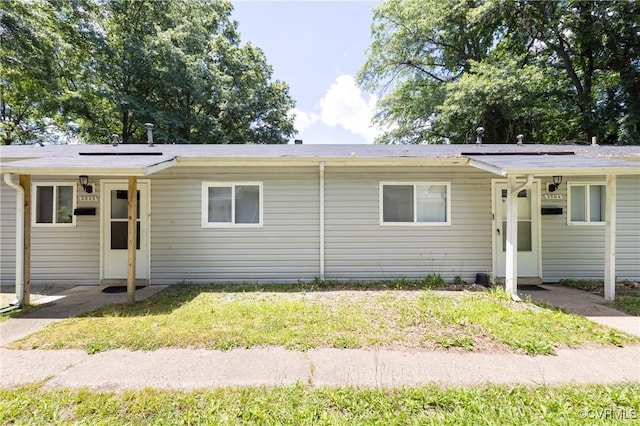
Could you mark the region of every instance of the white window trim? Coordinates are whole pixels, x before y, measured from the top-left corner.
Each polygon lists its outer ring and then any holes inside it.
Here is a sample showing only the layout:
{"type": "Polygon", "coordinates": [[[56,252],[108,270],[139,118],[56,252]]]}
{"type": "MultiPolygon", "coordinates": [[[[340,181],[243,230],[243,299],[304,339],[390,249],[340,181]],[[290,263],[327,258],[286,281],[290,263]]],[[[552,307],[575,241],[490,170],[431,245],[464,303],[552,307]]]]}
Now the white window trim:
{"type": "Polygon", "coordinates": [[[583,186],[587,187],[592,185],[600,185],[605,186],[605,192],[606,190],[606,182],[598,181],[569,181],[567,184],[567,225],[572,226],[604,226],[606,221],[591,221],[590,219],[589,202],[590,192],[587,188],[585,191],[585,200],[586,206],[585,215],[588,219],[584,221],[572,221],[571,218],[572,209],[571,202],[571,187],[578,186],[583,186]]]}
{"type": "MultiPolygon", "coordinates": [[[[31,201],[32,205],[31,212],[31,217],[32,227],[76,227],[76,216],[73,211],[77,208],[77,182],[36,182],[32,183],[31,192],[31,201]],[[53,206],[57,206],[57,192],[54,188],[61,186],[71,186],[73,191],[72,214],[72,223],[40,223],[36,222],[37,218],[36,212],[37,210],[37,187],[52,186],[54,187],[53,196],[53,206]]],[[[56,216],[55,211],[52,217],[55,222],[56,216]]]]}
{"type": "Polygon", "coordinates": [[[421,227],[426,226],[430,227],[435,226],[451,226],[451,182],[412,181],[410,182],[388,181],[381,181],[379,184],[379,226],[416,226],[421,227]],[[403,186],[412,185],[414,193],[413,213],[414,221],[412,222],[385,222],[383,216],[383,188],[385,185],[394,186],[403,186]],[[415,192],[418,185],[435,185],[446,186],[446,221],[442,222],[416,222],[415,219],[417,215],[417,209],[416,196],[415,192]]]}
{"type": "Polygon", "coordinates": [[[241,182],[231,181],[227,182],[213,181],[208,181],[206,182],[202,182],[202,203],[201,214],[202,222],[201,224],[202,228],[263,228],[263,182],[258,182],[254,181],[250,182],[241,182]],[[259,186],[259,222],[255,224],[245,223],[238,224],[234,222],[235,218],[235,186],[259,186]],[[232,188],[232,210],[231,214],[232,222],[208,222],[208,189],[211,187],[228,187],[232,188]]]}

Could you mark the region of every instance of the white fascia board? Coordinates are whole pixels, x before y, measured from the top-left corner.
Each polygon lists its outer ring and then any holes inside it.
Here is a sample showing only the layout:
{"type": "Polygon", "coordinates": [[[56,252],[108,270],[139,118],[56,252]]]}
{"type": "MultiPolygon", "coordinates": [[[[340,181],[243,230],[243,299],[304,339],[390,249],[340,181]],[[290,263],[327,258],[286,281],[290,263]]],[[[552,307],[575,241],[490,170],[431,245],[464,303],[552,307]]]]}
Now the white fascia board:
{"type": "Polygon", "coordinates": [[[172,159],[147,167],[144,170],[144,174],[140,176],[147,176],[167,169],[173,167],[178,164],[175,158],[172,158],[172,159]]]}
{"type": "Polygon", "coordinates": [[[467,165],[467,160],[463,158],[369,158],[358,157],[352,158],[301,158],[297,157],[283,158],[241,158],[229,157],[207,158],[183,158],[179,157],[177,160],[177,167],[194,167],[217,166],[221,167],[250,166],[312,166],[316,167],[323,162],[327,167],[368,166],[413,166],[417,167],[432,166],[462,166],[467,165]]]}
{"type": "Polygon", "coordinates": [[[116,177],[129,176],[144,177],[176,165],[175,157],[154,164],[146,165],[112,166],[105,164],[75,164],[76,162],[82,163],[74,159],[74,164],[55,165],[22,164],[6,163],[0,164],[0,173],[11,173],[29,175],[63,176],[74,175],[98,175],[108,177],[116,177]]]}
{"type": "Polygon", "coordinates": [[[468,165],[500,176],[517,175],[534,175],[539,177],[559,175],[568,176],[599,175],[635,175],[640,174],[640,167],[571,167],[522,167],[518,168],[512,167],[503,168],[474,159],[470,159],[468,165]]]}
{"type": "Polygon", "coordinates": [[[556,175],[571,176],[596,175],[636,175],[640,174],[640,168],[628,167],[581,167],[577,168],[549,167],[543,168],[510,168],[505,170],[506,174],[513,175],[523,175],[532,174],[536,176],[552,176],[556,175]]]}
{"type": "Polygon", "coordinates": [[[469,165],[478,169],[492,173],[501,176],[507,176],[507,170],[490,164],[485,163],[481,161],[473,159],[469,159],[468,163],[469,165]]]}

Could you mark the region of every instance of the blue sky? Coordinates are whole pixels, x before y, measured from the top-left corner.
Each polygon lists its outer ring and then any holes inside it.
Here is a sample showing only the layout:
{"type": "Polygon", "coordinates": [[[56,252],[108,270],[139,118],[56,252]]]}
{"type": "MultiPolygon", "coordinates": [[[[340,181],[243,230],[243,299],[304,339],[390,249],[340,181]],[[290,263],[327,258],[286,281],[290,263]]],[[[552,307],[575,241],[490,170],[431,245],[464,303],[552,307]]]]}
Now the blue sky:
{"type": "Polygon", "coordinates": [[[366,51],[370,43],[370,28],[373,8],[381,1],[306,1],[302,0],[278,1],[232,0],[234,7],[233,18],[238,21],[242,42],[249,42],[262,49],[274,71],[273,78],[287,82],[290,87],[290,94],[296,101],[296,127],[299,132],[295,138],[303,140],[305,144],[329,143],[372,143],[378,130],[370,126],[370,119],[375,109],[376,97],[359,89],[354,80],[356,74],[366,60],[366,51]]]}

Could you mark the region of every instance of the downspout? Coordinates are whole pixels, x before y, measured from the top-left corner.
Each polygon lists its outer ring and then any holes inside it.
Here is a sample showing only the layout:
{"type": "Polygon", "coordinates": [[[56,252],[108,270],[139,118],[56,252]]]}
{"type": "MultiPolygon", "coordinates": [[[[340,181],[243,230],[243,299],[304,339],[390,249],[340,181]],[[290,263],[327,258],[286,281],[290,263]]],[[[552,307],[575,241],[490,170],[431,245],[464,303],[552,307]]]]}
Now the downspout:
{"type": "Polygon", "coordinates": [[[4,180],[7,185],[15,189],[16,193],[16,246],[15,265],[16,269],[15,276],[15,286],[16,298],[6,307],[1,309],[2,314],[11,310],[20,308],[23,302],[24,292],[23,250],[24,248],[24,218],[23,214],[24,204],[24,188],[13,180],[14,174],[8,173],[4,173],[4,180]]]}
{"type": "Polygon", "coordinates": [[[527,189],[532,185],[534,177],[533,175],[529,174],[526,178],[527,180],[519,187],[514,190],[514,195],[516,195],[521,191],[525,189],[527,189]]]}
{"type": "MultiPolygon", "coordinates": [[[[505,287],[510,295],[512,300],[517,301],[522,301],[517,292],[517,278],[518,274],[517,269],[517,210],[514,214],[516,222],[515,230],[515,239],[511,241],[516,243],[514,248],[513,246],[514,255],[512,268],[513,270],[513,277],[505,276],[505,287]],[[512,281],[512,283],[508,283],[507,281],[512,281]]],[[[518,193],[526,189],[530,188],[533,183],[534,177],[532,174],[526,175],[526,181],[521,185],[517,187],[509,194],[511,199],[508,208],[509,213],[514,206],[517,209],[517,201],[513,201],[514,197],[517,197],[518,193]],[[510,204],[514,202],[514,205],[510,204]]],[[[513,217],[509,216],[508,220],[513,220],[513,217]]],[[[511,269],[508,264],[506,268],[511,269]]],[[[507,236],[508,240],[511,237],[507,236]]]]}
{"type": "Polygon", "coordinates": [[[319,221],[320,221],[319,238],[319,246],[320,278],[321,282],[325,280],[325,166],[324,162],[320,162],[319,172],[320,176],[319,189],[320,216],[319,221]]]}

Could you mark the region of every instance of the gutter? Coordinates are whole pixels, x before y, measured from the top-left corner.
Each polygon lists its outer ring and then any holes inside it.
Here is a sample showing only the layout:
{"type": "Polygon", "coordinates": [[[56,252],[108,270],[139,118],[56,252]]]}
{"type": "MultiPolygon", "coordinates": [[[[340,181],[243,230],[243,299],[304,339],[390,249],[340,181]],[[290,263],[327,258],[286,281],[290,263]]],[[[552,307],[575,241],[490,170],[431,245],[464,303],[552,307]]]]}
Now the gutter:
{"type": "Polygon", "coordinates": [[[16,246],[15,265],[16,269],[15,276],[15,286],[16,298],[6,307],[0,308],[0,313],[5,313],[22,307],[24,295],[24,273],[23,268],[24,264],[23,260],[24,238],[24,218],[23,214],[24,204],[24,188],[14,181],[15,174],[5,173],[4,178],[5,183],[16,190],[16,246]]]}

